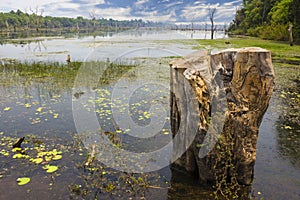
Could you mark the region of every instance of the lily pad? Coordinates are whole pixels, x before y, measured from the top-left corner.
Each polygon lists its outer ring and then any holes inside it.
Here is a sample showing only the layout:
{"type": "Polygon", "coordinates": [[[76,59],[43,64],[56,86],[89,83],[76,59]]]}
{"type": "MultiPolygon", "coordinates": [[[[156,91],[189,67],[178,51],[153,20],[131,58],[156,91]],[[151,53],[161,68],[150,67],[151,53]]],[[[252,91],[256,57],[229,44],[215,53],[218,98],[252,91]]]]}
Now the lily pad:
{"type": "Polygon", "coordinates": [[[31,179],[28,177],[20,177],[22,178],[18,178],[17,181],[18,185],[20,186],[25,185],[29,183],[31,179]]]}
{"type": "Polygon", "coordinates": [[[6,107],[5,106],[4,111],[8,111],[12,108],[9,107],[6,107]]]}
{"type": "Polygon", "coordinates": [[[52,173],[58,170],[58,166],[48,165],[44,166],[43,169],[45,169],[47,173],[52,173]]]}
{"type": "Polygon", "coordinates": [[[24,106],[27,108],[30,108],[32,106],[28,103],[27,102],[24,106]]]}
{"type": "Polygon", "coordinates": [[[38,112],[42,112],[43,107],[40,107],[35,110],[38,112]]]}
{"type": "Polygon", "coordinates": [[[28,158],[29,156],[18,153],[19,154],[15,154],[11,157],[15,159],[24,158],[28,158]]]}
{"type": "Polygon", "coordinates": [[[33,159],[34,158],[30,159],[30,161],[36,164],[40,164],[43,160],[43,158],[35,158],[33,159]]]}
{"type": "Polygon", "coordinates": [[[56,155],[51,159],[54,160],[58,160],[62,159],[62,155],[56,155]]]}

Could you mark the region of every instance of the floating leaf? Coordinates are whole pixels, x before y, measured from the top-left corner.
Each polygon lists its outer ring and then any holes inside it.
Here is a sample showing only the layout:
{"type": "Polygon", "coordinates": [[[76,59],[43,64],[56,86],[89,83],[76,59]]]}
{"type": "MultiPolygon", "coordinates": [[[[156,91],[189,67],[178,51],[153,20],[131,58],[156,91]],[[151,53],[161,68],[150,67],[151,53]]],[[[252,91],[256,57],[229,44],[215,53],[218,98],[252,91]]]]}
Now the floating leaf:
{"type": "Polygon", "coordinates": [[[150,113],[145,111],[143,114],[146,119],[149,119],[150,117],[150,113]]]}
{"type": "Polygon", "coordinates": [[[52,160],[52,156],[45,156],[45,161],[49,162],[50,161],[52,160]]]}
{"type": "Polygon", "coordinates": [[[62,155],[56,155],[51,159],[54,160],[58,160],[62,159],[62,155]]]}
{"type": "Polygon", "coordinates": [[[291,130],[292,129],[294,129],[290,126],[286,126],[283,128],[291,130]]]}
{"type": "Polygon", "coordinates": [[[47,173],[52,173],[58,170],[58,166],[48,165],[44,166],[43,169],[45,169],[47,173]]]}
{"type": "Polygon", "coordinates": [[[38,152],[37,156],[40,157],[42,157],[46,155],[48,153],[46,152],[38,152]]]}
{"type": "Polygon", "coordinates": [[[16,147],[12,149],[12,153],[13,152],[21,151],[23,149],[19,147],[16,147]]]}
{"type": "Polygon", "coordinates": [[[165,135],[168,135],[169,133],[170,132],[166,131],[162,133],[165,135]]]}
{"type": "Polygon", "coordinates": [[[18,178],[17,181],[18,185],[21,186],[29,183],[30,182],[30,178],[26,177],[20,177],[22,178],[18,178]]]}
{"type": "Polygon", "coordinates": [[[17,159],[21,158],[25,158],[26,156],[22,154],[18,153],[19,154],[14,154],[12,158],[17,159]]]}
{"type": "Polygon", "coordinates": [[[42,112],[43,107],[40,107],[35,110],[38,112],[42,112]]]}
{"type": "Polygon", "coordinates": [[[57,151],[57,149],[53,149],[50,153],[53,155],[62,154],[62,151],[57,151]]]}
{"type": "Polygon", "coordinates": [[[281,94],[280,97],[285,98],[287,97],[283,94],[281,94]]]}
{"type": "Polygon", "coordinates": [[[27,108],[30,108],[32,106],[28,103],[27,102],[24,106],[27,108]]]}
{"type": "Polygon", "coordinates": [[[58,118],[59,114],[55,113],[54,112],[53,117],[54,119],[58,118]]]}
{"type": "Polygon", "coordinates": [[[3,150],[1,150],[0,153],[1,154],[4,156],[9,156],[9,153],[7,151],[3,150]]]}
{"type": "Polygon", "coordinates": [[[30,161],[36,164],[40,164],[43,160],[42,158],[35,158],[33,159],[34,158],[30,159],[30,161]]]}
{"type": "Polygon", "coordinates": [[[6,107],[5,106],[4,111],[8,111],[12,108],[9,107],[6,107]]]}

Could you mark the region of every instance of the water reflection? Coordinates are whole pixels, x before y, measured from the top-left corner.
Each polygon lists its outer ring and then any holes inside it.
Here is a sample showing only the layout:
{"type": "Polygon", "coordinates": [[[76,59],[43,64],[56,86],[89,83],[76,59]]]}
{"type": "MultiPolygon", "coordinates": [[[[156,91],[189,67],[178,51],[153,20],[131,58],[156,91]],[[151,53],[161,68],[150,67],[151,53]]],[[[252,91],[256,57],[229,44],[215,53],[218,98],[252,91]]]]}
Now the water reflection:
{"type": "MultiPolygon", "coordinates": [[[[104,49],[95,59],[105,61],[107,58],[114,59],[126,52],[132,51],[132,49],[145,48],[152,48],[169,49],[181,55],[185,55],[191,52],[191,46],[195,45],[192,41],[189,47],[186,43],[178,42],[193,39],[204,39],[207,32],[197,31],[175,31],[158,29],[154,30],[148,30],[138,29],[119,32],[99,32],[84,34],[86,33],[65,33],[57,34],[51,33],[25,36],[22,34],[5,37],[1,36],[0,59],[16,59],[20,61],[32,62],[33,61],[52,61],[64,62],[68,54],[70,54],[73,61],[84,61],[88,55],[94,52],[95,50],[104,49]],[[169,41],[176,40],[178,41],[175,43],[169,41]]],[[[222,38],[226,37],[224,32],[220,32],[215,38],[222,38]]],[[[158,53],[155,57],[161,57],[158,53]]]]}
{"type": "MultiPolygon", "coordinates": [[[[63,151],[63,159],[51,163],[59,166],[59,173],[46,176],[42,168],[43,164],[34,165],[27,160],[14,159],[10,156],[6,157],[0,153],[1,178],[0,198],[5,199],[26,197],[27,198],[42,198],[46,199],[57,198],[108,198],[117,199],[121,196],[126,197],[145,197],[166,198],[170,171],[168,167],[157,172],[141,174],[122,173],[104,166],[101,162],[95,160],[90,166],[84,166],[89,155],[76,132],[72,116],[72,109],[71,104],[72,100],[82,98],[85,94],[85,90],[93,84],[95,71],[88,71],[77,93],[72,92],[78,69],[83,63],[72,62],[69,64],[61,65],[57,63],[39,63],[31,64],[13,63],[0,66],[0,113],[1,119],[0,123],[2,138],[17,138],[26,135],[26,143],[22,147],[28,147],[29,156],[34,149],[34,145],[43,144],[46,149],[56,148],[63,151]],[[32,179],[31,183],[23,188],[18,187],[15,183],[16,178],[24,174],[32,179]],[[16,192],[3,192],[4,189],[16,192]],[[28,189],[33,192],[26,193],[28,189]]],[[[168,65],[163,71],[161,66],[154,71],[154,67],[147,70],[131,66],[100,62],[93,62],[88,65],[95,70],[101,70],[101,66],[108,66],[103,75],[97,82],[97,87],[93,88],[97,93],[95,99],[90,99],[90,102],[95,102],[99,111],[99,122],[105,124],[103,130],[116,134],[117,128],[111,119],[111,113],[107,112],[111,104],[109,97],[110,91],[117,80],[122,77],[133,84],[145,73],[149,76],[149,70],[153,73],[168,74],[161,71],[168,72],[168,65]]],[[[132,99],[134,104],[140,103],[142,105],[132,107],[131,112],[139,124],[142,120],[147,124],[147,117],[139,121],[137,115],[141,116],[148,109],[146,99],[142,97],[148,89],[142,88],[143,93],[132,99]]],[[[154,145],[144,145],[145,141],[134,141],[124,138],[124,147],[137,152],[136,148],[153,147],[160,141],[168,140],[169,136],[161,133],[156,139],[151,139],[154,145]]],[[[12,152],[9,146],[2,147],[5,141],[1,140],[1,152],[12,152]]],[[[163,96],[161,100],[168,107],[168,99],[163,96]]],[[[159,80],[168,84],[168,78],[164,77],[159,80]]]]}

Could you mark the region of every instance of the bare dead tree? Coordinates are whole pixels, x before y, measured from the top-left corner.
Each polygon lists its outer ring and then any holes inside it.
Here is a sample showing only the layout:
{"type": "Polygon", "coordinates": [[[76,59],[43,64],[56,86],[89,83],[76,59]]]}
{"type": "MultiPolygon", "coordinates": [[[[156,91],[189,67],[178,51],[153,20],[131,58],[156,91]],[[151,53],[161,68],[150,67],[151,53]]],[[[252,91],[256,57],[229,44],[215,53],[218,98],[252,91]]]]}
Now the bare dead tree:
{"type": "Polygon", "coordinates": [[[34,12],[30,7],[30,11],[34,14],[35,18],[36,27],[36,31],[39,32],[39,24],[40,20],[39,22],[41,16],[43,15],[44,9],[40,9],[39,11],[39,9],[37,5],[34,12]],[[39,12],[40,11],[40,15],[39,12]]]}
{"type": "Polygon", "coordinates": [[[209,17],[211,24],[211,39],[215,38],[214,37],[214,29],[215,31],[214,24],[214,16],[216,12],[216,8],[209,8],[209,17]]]}
{"type": "Polygon", "coordinates": [[[93,31],[95,31],[96,27],[96,11],[93,9],[89,14],[92,20],[93,24],[93,31]]]}

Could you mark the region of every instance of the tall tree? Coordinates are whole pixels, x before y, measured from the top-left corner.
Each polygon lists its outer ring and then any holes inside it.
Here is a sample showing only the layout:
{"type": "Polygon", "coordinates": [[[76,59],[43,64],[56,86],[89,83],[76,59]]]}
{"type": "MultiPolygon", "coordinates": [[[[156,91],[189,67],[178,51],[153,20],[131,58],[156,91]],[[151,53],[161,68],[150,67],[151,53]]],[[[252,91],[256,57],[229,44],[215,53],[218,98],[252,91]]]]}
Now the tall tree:
{"type": "Polygon", "coordinates": [[[253,36],[259,36],[266,39],[287,40],[290,38],[288,32],[289,24],[293,24],[293,30],[292,34],[296,37],[293,38],[300,38],[300,0],[243,0],[243,8],[237,11],[235,18],[229,28],[229,31],[233,31],[239,34],[247,34],[253,36]]]}

